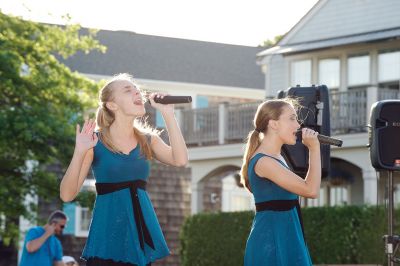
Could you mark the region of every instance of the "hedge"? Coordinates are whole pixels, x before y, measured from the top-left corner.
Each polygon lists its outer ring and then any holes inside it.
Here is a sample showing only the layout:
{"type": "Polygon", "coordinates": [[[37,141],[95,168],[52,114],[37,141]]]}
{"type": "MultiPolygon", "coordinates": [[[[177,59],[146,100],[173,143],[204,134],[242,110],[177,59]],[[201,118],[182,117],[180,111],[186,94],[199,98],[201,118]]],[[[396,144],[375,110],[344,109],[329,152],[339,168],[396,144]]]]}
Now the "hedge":
{"type": "MultiPolygon", "coordinates": [[[[329,207],[303,208],[302,212],[306,239],[314,265],[315,264],[384,264],[386,258],[382,236],[387,233],[387,211],[383,207],[369,206],[346,206],[342,207],[329,207]]],[[[224,213],[203,213],[188,217],[185,221],[180,233],[181,250],[180,251],[182,266],[221,266],[225,265],[234,266],[239,266],[243,265],[244,250],[254,214],[251,210],[246,212],[224,213]]],[[[395,211],[396,221],[400,218],[400,211],[395,211]]],[[[399,227],[396,223],[394,232],[398,232],[399,227]]]]}

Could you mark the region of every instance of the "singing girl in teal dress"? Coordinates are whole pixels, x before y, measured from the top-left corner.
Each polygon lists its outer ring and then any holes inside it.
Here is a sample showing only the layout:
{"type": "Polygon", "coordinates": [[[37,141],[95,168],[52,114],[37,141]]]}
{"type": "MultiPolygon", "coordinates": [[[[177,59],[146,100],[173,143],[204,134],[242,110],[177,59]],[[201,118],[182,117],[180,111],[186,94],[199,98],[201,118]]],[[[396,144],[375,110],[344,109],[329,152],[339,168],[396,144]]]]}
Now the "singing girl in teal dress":
{"type": "Polygon", "coordinates": [[[60,198],[66,202],[73,200],[78,193],[91,167],[95,178],[97,195],[88,237],[82,256],[88,266],[145,266],[170,254],[151,201],[146,191],[147,180],[150,170],[150,161],[153,157],[166,164],[176,166],[183,166],[187,164],[188,158],[187,149],[180,130],[175,118],[173,105],[162,105],[154,102],[154,97],[163,97],[163,94],[152,94],[148,97],[152,107],[156,108],[164,118],[169,137],[169,146],[151,128],[138,124],[136,119],[145,115],[144,100],[141,93],[131,76],[127,74],[120,74],[108,81],[100,91],[99,104],[96,117],[96,121],[86,120],[81,130],[77,124],[75,150],[70,164],[63,178],[60,188],[60,198]]]}
{"type": "Polygon", "coordinates": [[[299,196],[310,198],[318,197],[321,179],[321,167],[320,146],[317,137],[318,133],[310,129],[302,128],[302,141],[309,149],[309,167],[307,177],[303,179],[291,171],[281,155],[282,144],[294,145],[296,141],[296,133],[300,126],[298,122],[295,107],[296,102],[291,99],[267,100],[258,106],[254,119],[254,129],[249,134],[241,170],[242,182],[253,194],[256,206],[256,212],[246,246],[244,261],[244,266],[312,266],[311,260],[304,236],[299,203],[299,196]]]}

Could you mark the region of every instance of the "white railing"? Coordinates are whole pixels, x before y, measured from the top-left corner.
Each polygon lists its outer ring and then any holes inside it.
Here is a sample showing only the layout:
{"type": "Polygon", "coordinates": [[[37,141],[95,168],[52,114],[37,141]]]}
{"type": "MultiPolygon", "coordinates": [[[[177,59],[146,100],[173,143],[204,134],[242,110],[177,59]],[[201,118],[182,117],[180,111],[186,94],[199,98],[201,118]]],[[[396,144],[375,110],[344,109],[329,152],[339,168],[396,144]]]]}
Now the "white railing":
{"type": "Polygon", "coordinates": [[[345,92],[334,92],[330,93],[330,113],[331,135],[344,134],[349,133],[362,132],[366,132],[367,118],[367,89],[352,89],[345,92]]]}
{"type": "MultiPolygon", "coordinates": [[[[181,128],[186,142],[189,146],[196,146],[238,143],[244,142],[250,130],[254,129],[253,121],[256,110],[260,102],[233,104],[222,103],[218,106],[199,109],[182,110],[179,115],[181,128]]],[[[400,92],[396,90],[384,89],[379,89],[375,87],[358,89],[352,89],[342,92],[330,92],[330,115],[331,135],[358,133],[367,131],[367,127],[371,105],[376,101],[388,99],[400,99],[400,92]]]]}
{"type": "Polygon", "coordinates": [[[400,99],[400,92],[399,90],[395,90],[386,88],[380,88],[378,94],[378,100],[395,99],[400,99]]]}
{"type": "Polygon", "coordinates": [[[183,135],[187,144],[204,145],[210,145],[218,143],[219,130],[219,124],[218,106],[208,108],[194,109],[182,110],[180,114],[180,124],[183,135]]]}
{"type": "Polygon", "coordinates": [[[227,124],[225,128],[227,129],[224,136],[225,142],[231,143],[234,142],[243,142],[249,133],[250,129],[254,128],[253,122],[254,116],[258,106],[262,102],[256,102],[252,103],[238,104],[230,105],[226,106],[226,118],[227,124]]]}

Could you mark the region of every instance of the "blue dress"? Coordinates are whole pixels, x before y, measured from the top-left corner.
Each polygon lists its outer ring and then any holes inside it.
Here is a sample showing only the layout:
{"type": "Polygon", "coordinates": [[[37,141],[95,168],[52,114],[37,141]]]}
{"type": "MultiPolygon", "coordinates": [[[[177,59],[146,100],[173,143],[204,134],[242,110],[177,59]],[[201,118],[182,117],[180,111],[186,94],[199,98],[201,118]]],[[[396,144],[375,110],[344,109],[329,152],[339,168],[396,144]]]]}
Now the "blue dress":
{"type": "MultiPolygon", "coordinates": [[[[107,264],[94,263],[96,265],[118,265],[114,263],[127,263],[125,265],[146,265],[170,254],[152,204],[147,193],[142,186],[133,191],[130,187],[123,188],[105,193],[97,193],[92,220],[90,225],[89,234],[82,256],[86,260],[92,260],[111,263],[107,264]],[[151,245],[143,241],[144,227],[150,235],[151,245]],[[135,219],[138,212],[142,219],[135,219]]],[[[92,169],[96,182],[96,190],[98,185],[134,184],[138,182],[145,183],[150,171],[150,162],[140,153],[140,144],[127,155],[123,154],[113,153],[99,140],[94,149],[94,156],[92,164],[92,169]]]]}
{"type": "MultiPolygon", "coordinates": [[[[247,241],[244,262],[244,266],[279,266],[312,265],[311,259],[305,242],[298,213],[296,207],[289,210],[280,211],[270,210],[257,211],[254,218],[250,234],[247,241]]],[[[276,159],[263,153],[258,153],[249,161],[248,173],[249,181],[256,204],[260,205],[262,203],[274,201],[291,201],[298,203],[298,196],[280,187],[271,181],[256,174],[254,169],[255,165],[260,158],[266,156],[276,159]]],[[[283,162],[278,160],[284,167],[288,166],[283,162]]]]}

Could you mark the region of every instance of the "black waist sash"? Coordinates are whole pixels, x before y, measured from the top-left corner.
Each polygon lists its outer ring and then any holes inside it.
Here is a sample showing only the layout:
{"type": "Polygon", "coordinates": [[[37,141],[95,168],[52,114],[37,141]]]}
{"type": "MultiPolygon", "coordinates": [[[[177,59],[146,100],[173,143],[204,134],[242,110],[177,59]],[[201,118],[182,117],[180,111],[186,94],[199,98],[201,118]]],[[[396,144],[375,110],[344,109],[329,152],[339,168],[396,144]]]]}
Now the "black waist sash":
{"type": "Polygon", "coordinates": [[[256,211],[259,212],[268,210],[275,211],[287,211],[296,208],[300,223],[303,234],[303,238],[304,236],[304,230],[301,212],[299,201],[296,199],[292,200],[275,200],[256,203],[256,211]]]}
{"type": "Polygon", "coordinates": [[[148,245],[153,249],[155,249],[153,241],[150,234],[149,230],[146,225],[140,204],[137,191],[139,189],[146,190],[146,181],[142,180],[134,180],[136,181],[131,181],[116,183],[96,183],[96,190],[98,195],[102,195],[110,193],[124,189],[129,187],[132,203],[132,207],[133,209],[135,222],[141,248],[144,252],[144,242],[148,245]]]}

